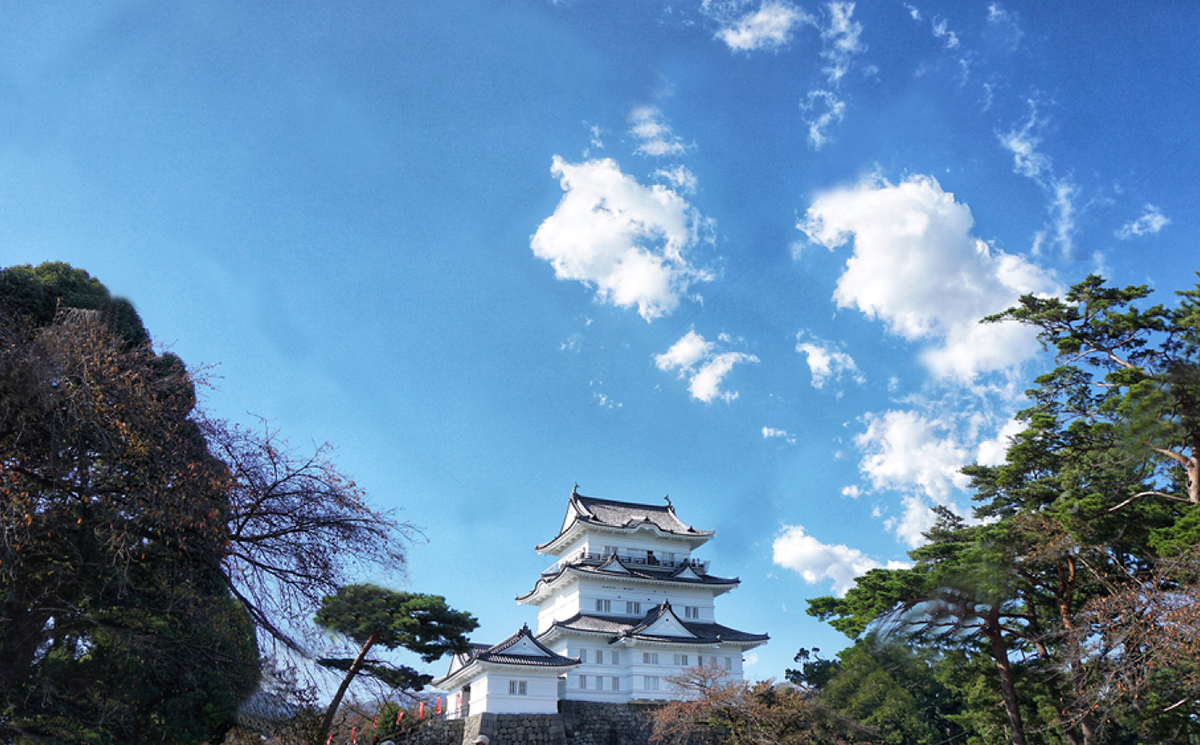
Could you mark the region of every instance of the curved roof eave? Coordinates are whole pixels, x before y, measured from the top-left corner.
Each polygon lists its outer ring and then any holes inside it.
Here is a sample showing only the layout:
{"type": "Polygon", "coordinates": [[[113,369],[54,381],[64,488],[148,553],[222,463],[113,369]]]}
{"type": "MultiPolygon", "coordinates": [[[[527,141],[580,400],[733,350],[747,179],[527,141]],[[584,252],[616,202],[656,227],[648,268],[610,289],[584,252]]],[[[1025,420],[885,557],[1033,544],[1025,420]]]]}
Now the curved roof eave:
{"type": "Polygon", "coordinates": [[[574,566],[567,566],[549,577],[540,577],[533,589],[527,593],[515,597],[516,603],[538,605],[541,601],[534,602],[535,596],[544,596],[564,576],[569,575],[573,578],[586,577],[601,579],[626,580],[636,582],[677,586],[713,588],[718,595],[729,591],[740,585],[740,578],[713,578],[712,582],[681,579],[673,576],[653,577],[631,572],[619,572],[602,573],[595,571],[582,570],[574,566]]]}
{"type": "Polygon", "coordinates": [[[538,545],[534,548],[538,553],[556,555],[553,551],[562,549],[587,528],[594,531],[628,535],[643,530],[653,531],[656,537],[682,540],[692,544],[692,548],[702,545],[715,536],[715,531],[695,531],[691,533],[682,533],[663,530],[651,522],[644,522],[629,526],[615,526],[586,521],[577,517],[572,523],[550,541],[538,545]]]}

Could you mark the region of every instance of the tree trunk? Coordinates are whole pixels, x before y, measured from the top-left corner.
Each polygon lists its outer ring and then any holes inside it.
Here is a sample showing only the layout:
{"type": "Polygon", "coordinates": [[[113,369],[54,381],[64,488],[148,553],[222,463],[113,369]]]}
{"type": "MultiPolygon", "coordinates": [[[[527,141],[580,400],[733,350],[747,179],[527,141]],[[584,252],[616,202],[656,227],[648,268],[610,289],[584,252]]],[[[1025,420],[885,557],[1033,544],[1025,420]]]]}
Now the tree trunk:
{"type": "Polygon", "coordinates": [[[1014,678],[999,624],[994,608],[983,630],[990,642],[992,656],[998,670],[1002,697],[1006,714],[1011,730],[1012,745],[1027,745],[1019,708],[1014,678]]]}
{"type": "Polygon", "coordinates": [[[334,717],[342,699],[351,682],[361,668],[368,652],[377,639],[373,633],[363,645],[358,654],[350,666],[343,680],[335,694],[325,714],[318,736],[318,741],[312,745],[323,745],[328,738],[332,725],[334,717]]]}

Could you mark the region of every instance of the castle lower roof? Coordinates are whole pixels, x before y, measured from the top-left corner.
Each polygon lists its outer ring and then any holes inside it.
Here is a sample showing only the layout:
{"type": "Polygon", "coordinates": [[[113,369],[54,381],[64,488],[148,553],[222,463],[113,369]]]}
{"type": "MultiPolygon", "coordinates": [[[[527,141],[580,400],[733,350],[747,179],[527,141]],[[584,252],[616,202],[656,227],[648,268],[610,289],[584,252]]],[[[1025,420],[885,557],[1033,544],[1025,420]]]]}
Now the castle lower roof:
{"type": "Polygon", "coordinates": [[[769,635],[744,632],[717,623],[678,619],[668,601],[650,610],[644,617],[635,620],[611,615],[580,613],[555,623],[537,638],[550,640],[565,633],[581,633],[606,638],[610,644],[633,646],[639,643],[717,647],[728,644],[747,650],[765,643],[769,640],[769,635]]]}
{"type": "Polygon", "coordinates": [[[476,669],[483,667],[526,669],[534,668],[547,669],[567,669],[580,665],[580,660],[555,653],[534,637],[527,624],[497,645],[472,644],[467,652],[454,655],[447,675],[432,682],[434,686],[441,688],[452,688],[471,677],[476,669]]]}

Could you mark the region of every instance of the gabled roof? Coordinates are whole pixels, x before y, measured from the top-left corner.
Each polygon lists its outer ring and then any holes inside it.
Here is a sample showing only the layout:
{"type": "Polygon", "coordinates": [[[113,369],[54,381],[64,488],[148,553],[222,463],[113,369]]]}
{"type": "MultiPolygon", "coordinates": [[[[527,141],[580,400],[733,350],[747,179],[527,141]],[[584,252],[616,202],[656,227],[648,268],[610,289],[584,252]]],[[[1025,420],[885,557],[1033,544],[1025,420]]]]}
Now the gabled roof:
{"type": "Polygon", "coordinates": [[[744,632],[711,622],[702,622],[678,619],[668,601],[650,610],[645,616],[635,621],[617,616],[581,613],[555,623],[537,638],[547,639],[567,633],[582,633],[607,638],[608,643],[630,646],[642,642],[696,646],[714,646],[725,644],[739,646],[744,650],[759,646],[769,640],[769,635],[744,632]]]}
{"type": "Polygon", "coordinates": [[[735,588],[741,581],[737,578],[726,578],[697,573],[688,565],[683,565],[669,573],[651,572],[638,567],[626,566],[616,555],[611,555],[600,564],[580,563],[564,564],[557,572],[541,576],[531,591],[516,597],[518,603],[538,604],[560,581],[569,576],[589,576],[647,582],[669,585],[700,585],[712,587],[716,596],[735,588]]]}
{"type": "Polygon", "coordinates": [[[446,683],[462,677],[462,673],[469,668],[480,665],[528,668],[567,668],[577,666],[581,661],[577,658],[565,657],[552,651],[537,639],[526,624],[514,634],[495,645],[473,644],[467,652],[454,655],[447,675],[432,682],[434,686],[444,687],[446,683]]]}
{"type": "Polygon", "coordinates": [[[612,530],[626,530],[651,529],[661,534],[689,539],[698,545],[712,537],[715,532],[697,530],[680,521],[671,505],[649,505],[588,497],[573,491],[569,499],[568,506],[559,534],[552,540],[536,547],[539,552],[552,552],[556,544],[577,527],[590,526],[612,530]]]}

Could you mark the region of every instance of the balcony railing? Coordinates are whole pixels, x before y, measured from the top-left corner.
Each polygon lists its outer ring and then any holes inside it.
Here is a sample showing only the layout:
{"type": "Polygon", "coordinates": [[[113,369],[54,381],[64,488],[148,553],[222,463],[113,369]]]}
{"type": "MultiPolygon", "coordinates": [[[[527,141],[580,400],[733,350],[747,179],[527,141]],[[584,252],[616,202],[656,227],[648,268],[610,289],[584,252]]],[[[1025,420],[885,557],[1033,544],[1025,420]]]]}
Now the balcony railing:
{"type": "MultiPolygon", "coordinates": [[[[635,566],[644,570],[671,572],[682,566],[690,566],[695,573],[702,575],[706,574],[709,562],[692,559],[675,560],[661,559],[653,556],[641,555],[624,555],[618,552],[617,557],[619,561],[627,566],[635,566]]],[[[607,561],[611,554],[582,551],[564,557],[543,571],[543,575],[555,574],[565,567],[574,565],[597,566],[607,561]]]]}

